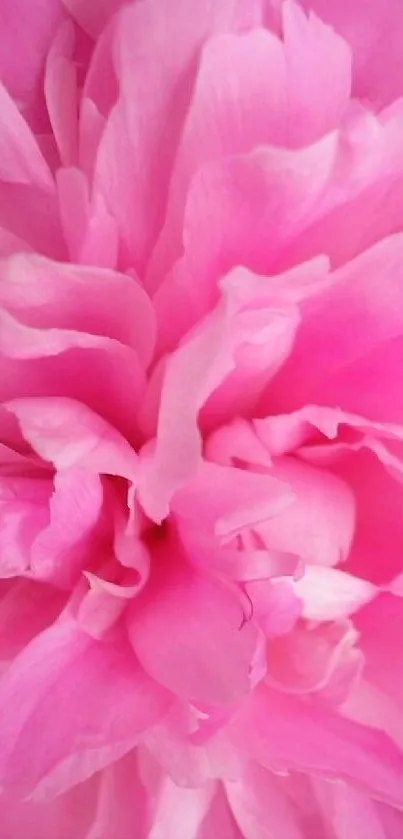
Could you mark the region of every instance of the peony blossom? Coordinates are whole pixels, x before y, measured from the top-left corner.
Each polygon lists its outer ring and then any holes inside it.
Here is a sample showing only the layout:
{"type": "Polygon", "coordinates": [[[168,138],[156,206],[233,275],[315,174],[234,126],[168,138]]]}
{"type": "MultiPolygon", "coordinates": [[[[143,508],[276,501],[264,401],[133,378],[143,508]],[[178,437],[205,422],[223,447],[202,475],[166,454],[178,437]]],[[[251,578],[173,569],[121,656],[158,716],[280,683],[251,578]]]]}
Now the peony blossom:
{"type": "Polygon", "coordinates": [[[399,0],[0,0],[0,839],[400,839],[403,835],[403,382],[403,35],[399,0]]]}

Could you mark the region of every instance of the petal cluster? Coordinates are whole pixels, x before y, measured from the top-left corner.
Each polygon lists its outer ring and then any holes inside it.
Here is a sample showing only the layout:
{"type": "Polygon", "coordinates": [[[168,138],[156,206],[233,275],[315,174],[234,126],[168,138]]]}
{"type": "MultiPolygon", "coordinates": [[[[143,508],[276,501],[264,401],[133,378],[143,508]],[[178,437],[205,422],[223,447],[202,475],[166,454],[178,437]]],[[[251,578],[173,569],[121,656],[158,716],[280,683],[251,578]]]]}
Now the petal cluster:
{"type": "Polygon", "coordinates": [[[2,0],[0,19],[0,474],[0,839],[353,839],[400,839],[403,834],[403,683],[399,628],[403,620],[403,386],[403,60],[400,0],[245,0],[2,0]]]}

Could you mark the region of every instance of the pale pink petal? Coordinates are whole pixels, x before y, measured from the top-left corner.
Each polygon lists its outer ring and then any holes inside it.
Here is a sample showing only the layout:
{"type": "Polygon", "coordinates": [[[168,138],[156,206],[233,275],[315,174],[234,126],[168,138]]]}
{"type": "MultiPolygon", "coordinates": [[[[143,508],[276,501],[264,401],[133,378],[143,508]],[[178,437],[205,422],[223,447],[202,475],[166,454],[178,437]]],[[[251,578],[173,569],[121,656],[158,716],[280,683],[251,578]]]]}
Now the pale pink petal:
{"type": "Polygon", "coordinates": [[[337,126],[346,109],[350,92],[350,57],[348,45],[316,19],[307,19],[296,3],[285,3],[284,8],[284,44],[265,29],[257,29],[246,35],[228,35],[209,40],[203,52],[193,96],[184,128],[170,187],[170,195],[166,221],[152,258],[147,281],[154,289],[180,253],[183,215],[187,192],[192,177],[204,164],[223,157],[247,152],[260,145],[269,144],[292,146],[307,145],[337,126]]]}
{"type": "Polygon", "coordinates": [[[120,86],[119,102],[112,112],[100,144],[95,171],[95,189],[104,195],[108,209],[117,220],[127,261],[141,272],[163,219],[164,204],[167,196],[169,170],[175,154],[184,115],[190,99],[197,53],[206,36],[221,31],[243,28],[261,20],[261,0],[227,0],[218,4],[208,1],[195,7],[191,0],[181,0],[177,4],[174,17],[168,0],[150,0],[146,3],[135,3],[122,9],[119,16],[114,49],[116,71],[120,86]],[[139,106],[142,111],[141,123],[137,118],[139,106]],[[127,186],[131,182],[136,184],[135,192],[127,186]]]}
{"type": "Polygon", "coordinates": [[[23,398],[27,396],[57,398],[61,392],[63,397],[79,401],[101,415],[132,440],[135,436],[135,414],[145,386],[145,374],[136,352],[116,339],[94,335],[72,329],[38,328],[27,326],[13,317],[4,309],[0,310],[0,398],[5,401],[15,397],[23,398]]]}
{"type": "Polygon", "coordinates": [[[30,553],[30,572],[35,578],[47,581],[64,588],[72,588],[78,579],[83,566],[95,551],[100,551],[100,538],[97,542],[96,528],[100,521],[102,512],[103,496],[102,484],[99,476],[86,471],[81,468],[74,467],[57,473],[54,479],[54,492],[49,504],[50,520],[48,526],[35,536],[30,553]]]}
{"type": "Polygon", "coordinates": [[[393,839],[393,834],[386,830],[386,825],[383,819],[380,809],[375,801],[348,786],[332,784],[321,781],[315,781],[314,786],[319,806],[323,813],[324,820],[329,826],[336,839],[350,839],[353,835],[357,839],[393,839]]]}
{"type": "Polygon", "coordinates": [[[303,406],[300,410],[286,414],[269,416],[263,419],[254,420],[253,424],[260,442],[264,444],[271,457],[293,452],[303,446],[303,457],[313,462],[332,463],[332,451],[336,452],[339,447],[331,445],[326,449],[325,438],[332,442],[340,439],[343,449],[360,450],[356,445],[361,434],[363,446],[369,445],[369,438],[374,442],[374,437],[399,440],[403,439],[403,427],[390,423],[378,423],[361,416],[343,411],[339,408],[330,408],[326,406],[308,404],[303,406]],[[357,438],[347,440],[344,433],[348,427],[357,431],[357,438]],[[324,451],[323,459],[319,452],[324,451]]]}
{"type": "Polygon", "coordinates": [[[402,787],[403,757],[386,735],[350,721],[341,715],[323,707],[263,687],[257,689],[252,697],[245,701],[237,717],[231,725],[232,735],[238,745],[245,753],[269,769],[276,768],[302,771],[309,774],[344,780],[395,806],[402,807],[402,787]]]}
{"type": "Polygon", "coordinates": [[[18,793],[34,793],[39,797],[62,792],[95,772],[129,750],[136,742],[141,732],[153,723],[163,711],[167,698],[166,694],[154,685],[141,670],[123,637],[109,643],[95,642],[70,623],[66,622],[55,626],[41,635],[23,651],[0,681],[0,706],[2,715],[0,773],[3,787],[18,793]]]}
{"type": "Polygon", "coordinates": [[[151,790],[147,790],[140,776],[136,752],[133,751],[102,772],[99,781],[99,787],[94,816],[89,830],[84,839],[121,839],[134,836],[138,839],[147,839],[147,830],[149,799],[151,795],[151,790]]]}
{"type": "Polygon", "coordinates": [[[318,624],[309,624],[300,620],[288,634],[269,639],[267,647],[267,666],[269,683],[280,690],[297,694],[320,694],[320,698],[337,706],[344,702],[355,686],[362,671],[363,656],[358,647],[359,637],[349,621],[329,622],[318,624]]]}
{"type": "Polygon", "coordinates": [[[2,265],[2,281],[0,295],[1,302],[12,314],[25,316],[30,325],[40,328],[74,329],[102,337],[107,336],[131,347],[137,351],[142,363],[146,366],[151,361],[155,333],[154,316],[150,300],[134,277],[100,268],[58,263],[32,255],[19,254],[2,265]]]}
{"type": "Polygon", "coordinates": [[[207,813],[214,790],[214,786],[210,783],[195,789],[185,789],[174,784],[170,779],[166,778],[162,781],[158,795],[147,839],[159,839],[163,837],[167,839],[199,839],[199,830],[207,813]]]}
{"type": "Polygon", "coordinates": [[[285,577],[276,579],[271,578],[251,581],[247,583],[246,588],[251,607],[250,612],[251,618],[255,619],[266,638],[276,637],[289,634],[301,615],[302,606],[301,601],[295,594],[289,574],[285,577]]]}
{"type": "Polygon", "coordinates": [[[265,29],[256,29],[240,35],[227,34],[211,38],[203,49],[193,95],[185,123],[170,186],[167,216],[148,269],[147,284],[155,288],[181,252],[183,219],[187,193],[192,177],[204,164],[229,155],[251,151],[255,146],[282,138],[286,119],[284,55],[280,41],[265,29]]]}
{"type": "MultiPolygon", "coordinates": [[[[277,273],[276,254],[303,228],[326,187],[333,170],[338,147],[336,133],[331,133],[314,145],[297,151],[272,148],[259,148],[247,154],[222,159],[206,165],[198,171],[191,182],[187,197],[183,229],[184,254],[175,264],[156,293],[155,303],[162,333],[162,346],[170,348],[186,331],[214,305],[218,296],[218,281],[235,266],[244,265],[257,274],[268,275],[277,273]],[[175,312],[175,319],[168,327],[164,321],[168,311],[175,312]]],[[[309,269],[312,273],[312,281],[327,273],[325,260],[298,268],[306,284],[309,269]]],[[[281,306],[281,294],[277,301],[281,306]]]]}
{"type": "Polygon", "coordinates": [[[154,726],[146,732],[142,740],[147,749],[172,780],[181,787],[195,787],[199,786],[212,777],[211,767],[208,752],[204,745],[195,745],[190,738],[197,728],[197,715],[190,705],[179,702],[171,706],[167,715],[154,726]]]}
{"type": "Polygon", "coordinates": [[[23,435],[41,457],[53,463],[57,469],[66,469],[78,466],[94,473],[117,475],[133,480],[136,472],[137,464],[136,454],[124,438],[101,418],[79,403],[72,400],[60,398],[36,399],[28,398],[9,402],[6,406],[7,410],[18,419],[23,435]]]}
{"type": "Polygon", "coordinates": [[[334,266],[340,266],[352,259],[385,237],[401,230],[401,210],[403,191],[402,161],[399,149],[403,122],[401,109],[388,111],[377,117],[361,105],[352,107],[335,136],[337,144],[334,161],[321,194],[299,228],[294,230],[273,254],[276,271],[281,270],[325,252],[334,266]],[[358,215],[364,223],[359,226],[355,223],[358,215]]]}
{"type": "MultiPolygon", "coordinates": [[[[203,461],[200,465],[193,479],[187,483],[185,487],[175,495],[172,504],[172,511],[178,524],[179,532],[185,544],[189,544],[187,538],[191,539],[192,530],[196,535],[201,544],[203,538],[218,539],[220,543],[228,542],[232,537],[246,529],[254,527],[278,515],[285,509],[290,509],[294,497],[292,492],[286,484],[266,473],[247,472],[240,468],[223,466],[203,461]]],[[[191,546],[197,549],[197,541],[191,546]]]]}
{"type": "Polygon", "coordinates": [[[242,626],[242,613],[241,596],[219,581],[186,566],[180,555],[178,547],[174,544],[163,550],[155,563],[156,567],[148,585],[130,607],[128,615],[128,626],[130,639],[137,656],[148,673],[179,696],[191,700],[215,704],[229,703],[243,696],[250,688],[249,672],[256,643],[256,631],[250,624],[242,626]]]}
{"type": "Polygon", "coordinates": [[[282,513],[263,524],[259,529],[261,535],[267,548],[296,554],[308,563],[329,566],[336,565],[348,556],[354,533],[355,521],[354,497],[347,483],[331,473],[300,462],[296,459],[289,457],[277,458],[270,470],[270,475],[288,486],[294,497],[293,503],[282,513]]]}
{"type": "Polygon", "coordinates": [[[272,836],[287,839],[306,839],[301,825],[298,811],[284,793],[280,782],[276,777],[257,765],[250,762],[244,769],[241,778],[234,782],[225,785],[229,803],[233,814],[245,839],[265,839],[272,836]]]}
{"type": "Polygon", "coordinates": [[[378,589],[373,585],[365,580],[353,576],[337,568],[308,565],[302,577],[294,583],[295,594],[302,599],[303,605],[302,615],[309,620],[318,621],[328,621],[337,620],[351,615],[376,596],[378,589]]]}

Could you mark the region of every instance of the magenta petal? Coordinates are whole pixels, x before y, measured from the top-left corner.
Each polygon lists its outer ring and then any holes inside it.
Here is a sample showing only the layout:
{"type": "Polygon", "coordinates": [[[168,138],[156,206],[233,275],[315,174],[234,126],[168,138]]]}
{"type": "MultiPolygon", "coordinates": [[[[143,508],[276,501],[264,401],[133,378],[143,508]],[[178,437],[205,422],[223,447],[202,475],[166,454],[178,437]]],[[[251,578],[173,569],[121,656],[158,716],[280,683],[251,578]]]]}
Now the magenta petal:
{"type": "Polygon", "coordinates": [[[136,742],[140,734],[156,720],[165,707],[166,694],[154,685],[141,670],[124,639],[106,643],[94,641],[67,621],[56,625],[39,636],[19,656],[0,681],[1,733],[0,775],[3,787],[25,794],[29,793],[40,797],[61,792],[90,776],[130,749],[136,742]]]}
{"type": "Polygon", "coordinates": [[[30,0],[3,0],[0,13],[0,39],[3,44],[0,60],[0,78],[14,98],[21,103],[24,109],[31,115],[42,116],[40,106],[40,86],[46,55],[61,19],[60,0],[39,0],[33,4],[30,0]]]}
{"type": "Polygon", "coordinates": [[[158,557],[161,568],[130,608],[128,616],[128,627],[131,643],[140,661],[148,673],[178,696],[189,700],[214,704],[229,703],[238,699],[250,690],[250,669],[256,644],[256,630],[249,624],[241,627],[243,615],[241,596],[224,584],[186,566],[181,558],[172,556],[179,549],[171,545],[170,553],[164,552],[158,557]]]}
{"type": "Polygon", "coordinates": [[[2,116],[0,131],[0,180],[12,184],[19,184],[36,186],[43,190],[51,193],[54,188],[52,176],[41,153],[34,136],[18,109],[4,87],[0,84],[0,105],[2,116]]]}

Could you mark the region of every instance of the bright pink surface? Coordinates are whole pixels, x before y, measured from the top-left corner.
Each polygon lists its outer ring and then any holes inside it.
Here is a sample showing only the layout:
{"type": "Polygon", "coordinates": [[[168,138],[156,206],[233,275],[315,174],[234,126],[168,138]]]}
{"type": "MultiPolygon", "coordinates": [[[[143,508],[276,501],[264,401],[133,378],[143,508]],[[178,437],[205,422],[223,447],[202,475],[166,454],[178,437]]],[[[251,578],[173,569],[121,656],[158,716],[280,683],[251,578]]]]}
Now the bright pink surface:
{"type": "Polygon", "coordinates": [[[403,39],[400,0],[97,0],[2,0],[0,11],[0,441],[0,839],[400,839],[403,835],[403,669],[401,659],[403,572],[403,39]]]}

